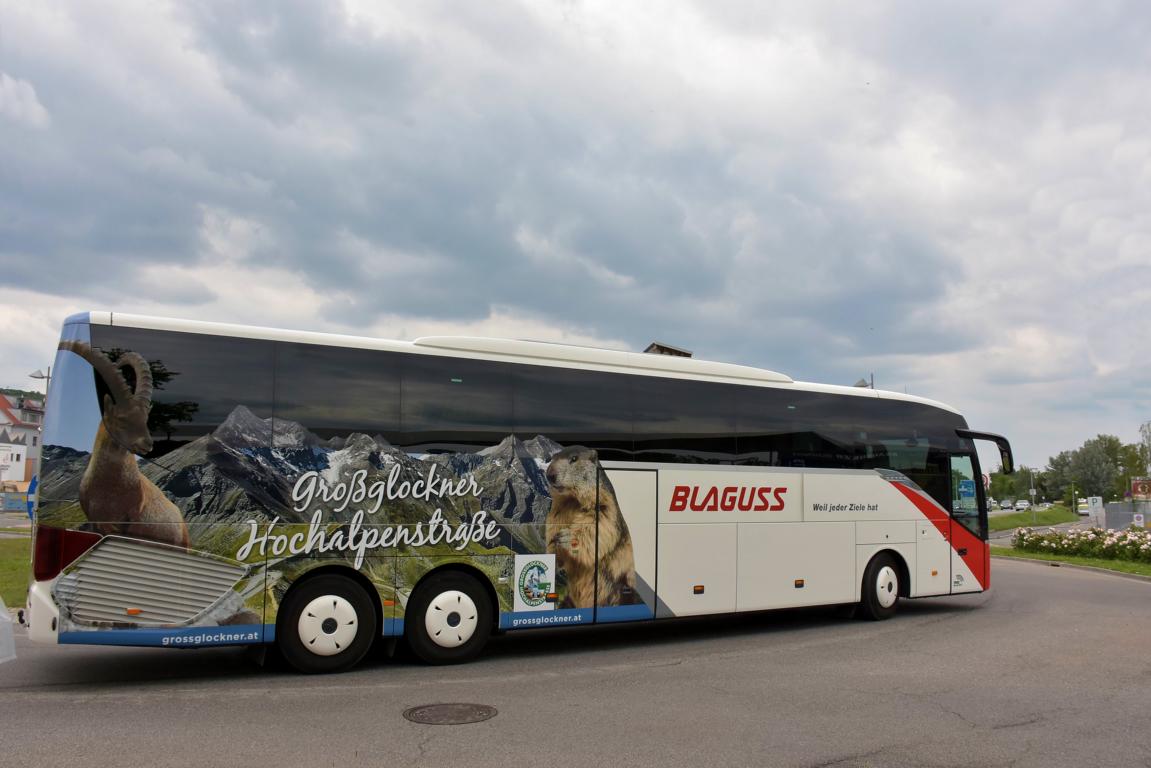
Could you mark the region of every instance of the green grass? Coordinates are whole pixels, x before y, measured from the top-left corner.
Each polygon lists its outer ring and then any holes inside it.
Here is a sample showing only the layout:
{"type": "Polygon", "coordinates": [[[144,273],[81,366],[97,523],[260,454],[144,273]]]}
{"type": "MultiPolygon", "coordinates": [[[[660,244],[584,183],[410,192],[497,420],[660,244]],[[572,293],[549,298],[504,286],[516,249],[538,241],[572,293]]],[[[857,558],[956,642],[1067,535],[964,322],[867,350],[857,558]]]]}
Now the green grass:
{"type": "Polygon", "coordinates": [[[30,539],[22,538],[18,539],[0,539],[0,597],[8,607],[20,607],[24,605],[30,574],[30,539]]]}
{"type": "Polygon", "coordinates": [[[1147,576],[1151,576],[1151,563],[1104,559],[1052,553],[1041,553],[1020,551],[1010,548],[993,546],[990,553],[994,556],[1001,556],[1022,559],[1028,559],[1088,566],[1113,571],[1147,576]]]}
{"type": "Polygon", "coordinates": [[[1061,505],[1054,505],[1046,510],[1034,512],[1034,521],[1032,510],[1004,515],[989,516],[989,527],[992,532],[1001,531],[1020,527],[1047,526],[1063,523],[1078,521],[1082,519],[1079,515],[1066,507],[1061,505]]]}
{"type": "Polygon", "coordinates": [[[31,527],[0,527],[0,533],[9,533],[31,535],[31,527]]]}

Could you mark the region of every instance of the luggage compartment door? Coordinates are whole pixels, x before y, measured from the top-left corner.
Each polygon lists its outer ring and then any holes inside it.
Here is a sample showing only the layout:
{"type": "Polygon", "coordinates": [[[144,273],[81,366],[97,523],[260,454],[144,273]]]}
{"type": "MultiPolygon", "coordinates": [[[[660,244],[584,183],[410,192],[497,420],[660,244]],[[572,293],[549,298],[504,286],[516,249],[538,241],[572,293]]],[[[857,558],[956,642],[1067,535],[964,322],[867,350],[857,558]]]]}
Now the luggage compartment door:
{"type": "Polygon", "coordinates": [[[659,528],[658,594],[657,618],[734,612],[736,608],[737,562],[737,523],[660,523],[659,528]]]}

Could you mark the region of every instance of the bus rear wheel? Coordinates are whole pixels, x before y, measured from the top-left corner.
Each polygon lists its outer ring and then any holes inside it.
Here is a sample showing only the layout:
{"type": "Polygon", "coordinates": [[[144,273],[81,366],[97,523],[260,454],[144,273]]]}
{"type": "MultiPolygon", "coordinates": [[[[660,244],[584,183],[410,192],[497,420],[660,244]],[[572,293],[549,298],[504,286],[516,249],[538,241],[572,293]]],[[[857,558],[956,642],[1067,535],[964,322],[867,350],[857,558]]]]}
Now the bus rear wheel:
{"type": "Polygon", "coordinates": [[[370,597],[360,585],[345,576],[326,574],[308,580],[290,591],[281,604],[277,623],[276,642],[285,660],[298,671],[309,674],[342,672],[349,669],[362,659],[371,646],[376,634],[377,620],[375,608],[370,597]]]}
{"type": "Polygon", "coordinates": [[[894,560],[890,554],[882,553],[872,558],[864,572],[858,616],[871,620],[881,620],[891,618],[896,612],[900,592],[899,571],[894,560]]]}
{"type": "Polygon", "coordinates": [[[467,661],[477,656],[489,637],[493,621],[493,610],[488,593],[474,577],[458,572],[446,572],[431,576],[419,586],[412,596],[405,613],[405,636],[412,651],[422,660],[430,664],[452,664],[467,661]]]}

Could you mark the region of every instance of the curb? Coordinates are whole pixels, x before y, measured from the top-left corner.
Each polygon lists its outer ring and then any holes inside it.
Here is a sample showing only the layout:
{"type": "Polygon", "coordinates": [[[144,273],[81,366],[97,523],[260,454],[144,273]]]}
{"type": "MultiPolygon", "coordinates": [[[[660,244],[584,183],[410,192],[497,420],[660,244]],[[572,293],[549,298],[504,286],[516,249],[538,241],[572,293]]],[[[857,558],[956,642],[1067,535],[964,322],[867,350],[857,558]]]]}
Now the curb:
{"type": "Polygon", "coordinates": [[[1128,573],[1090,566],[1054,561],[990,554],[993,559],[1008,561],[1030,563],[1042,566],[1065,568],[1090,572],[1151,583],[1151,576],[1128,573]]]}

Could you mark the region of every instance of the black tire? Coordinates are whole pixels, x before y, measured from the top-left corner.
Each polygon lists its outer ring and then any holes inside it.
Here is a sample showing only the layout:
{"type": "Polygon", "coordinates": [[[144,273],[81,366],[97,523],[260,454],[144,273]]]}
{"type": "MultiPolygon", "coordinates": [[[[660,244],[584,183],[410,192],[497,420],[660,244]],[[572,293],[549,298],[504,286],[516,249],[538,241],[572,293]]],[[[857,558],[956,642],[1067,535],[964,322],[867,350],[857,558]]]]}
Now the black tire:
{"type": "Polygon", "coordinates": [[[453,664],[467,661],[475,657],[482,649],[491,633],[493,621],[493,607],[487,591],[472,575],[450,571],[432,575],[419,585],[409,601],[405,613],[404,633],[410,648],[417,657],[429,664],[453,664]]]}
{"type": "Polygon", "coordinates": [[[900,588],[900,571],[893,557],[887,553],[881,553],[872,558],[865,570],[861,588],[861,599],[858,605],[857,617],[870,620],[883,620],[892,617],[896,612],[898,604],[900,588]]]}
{"type": "Polygon", "coordinates": [[[280,605],[276,630],[276,643],[285,661],[298,671],[309,674],[344,672],[358,663],[371,647],[377,635],[378,619],[375,607],[369,595],[358,583],[347,577],[334,574],[325,574],[307,580],[289,591],[280,605]]]}

